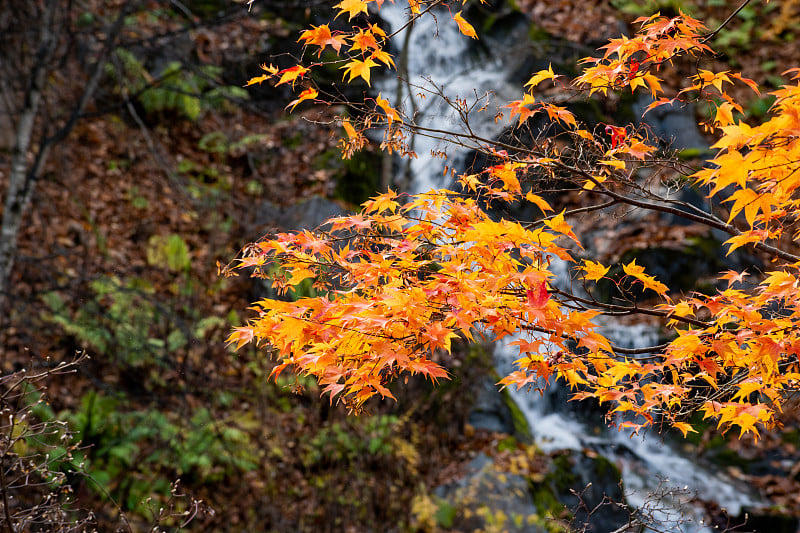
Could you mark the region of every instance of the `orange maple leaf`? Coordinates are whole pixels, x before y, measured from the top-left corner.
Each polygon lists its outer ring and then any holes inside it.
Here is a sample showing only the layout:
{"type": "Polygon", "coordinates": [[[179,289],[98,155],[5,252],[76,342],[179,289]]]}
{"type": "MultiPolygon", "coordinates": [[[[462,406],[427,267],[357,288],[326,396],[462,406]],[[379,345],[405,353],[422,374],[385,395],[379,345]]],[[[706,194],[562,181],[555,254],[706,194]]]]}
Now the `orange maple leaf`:
{"type": "Polygon", "coordinates": [[[319,94],[317,90],[313,88],[309,88],[300,93],[298,98],[289,103],[286,107],[293,111],[296,106],[302,101],[316,98],[319,94]]]}
{"type": "Polygon", "coordinates": [[[320,47],[317,54],[319,57],[326,46],[331,46],[335,51],[338,54],[343,44],[345,44],[345,38],[342,36],[333,36],[328,25],[325,24],[317,27],[312,26],[312,29],[304,31],[298,41],[303,40],[308,44],[316,45],[320,47]]]}
{"type": "Polygon", "coordinates": [[[280,85],[285,83],[292,82],[293,87],[298,78],[301,78],[309,69],[299,65],[291,67],[279,72],[278,74],[281,74],[281,78],[276,85],[280,85]]]}

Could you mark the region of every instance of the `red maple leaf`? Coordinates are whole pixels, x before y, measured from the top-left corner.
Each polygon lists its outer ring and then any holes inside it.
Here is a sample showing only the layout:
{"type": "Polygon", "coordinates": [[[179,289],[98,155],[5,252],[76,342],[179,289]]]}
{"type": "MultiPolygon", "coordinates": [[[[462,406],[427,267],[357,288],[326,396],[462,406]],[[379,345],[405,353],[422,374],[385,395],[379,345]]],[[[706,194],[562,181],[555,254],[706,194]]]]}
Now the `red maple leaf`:
{"type": "Polygon", "coordinates": [[[544,307],[550,296],[549,292],[547,290],[545,281],[543,281],[532,289],[527,289],[526,293],[529,307],[540,309],[544,307]]]}

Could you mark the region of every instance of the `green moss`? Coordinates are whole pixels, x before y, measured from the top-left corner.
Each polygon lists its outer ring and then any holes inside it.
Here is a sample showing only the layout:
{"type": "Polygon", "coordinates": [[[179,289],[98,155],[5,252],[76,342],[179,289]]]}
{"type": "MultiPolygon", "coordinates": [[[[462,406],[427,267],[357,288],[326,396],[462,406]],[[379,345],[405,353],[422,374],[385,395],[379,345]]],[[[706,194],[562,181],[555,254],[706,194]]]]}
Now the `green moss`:
{"type": "Polygon", "coordinates": [[[438,508],[436,509],[435,516],[436,523],[440,526],[446,528],[451,528],[456,517],[457,509],[449,502],[445,500],[437,498],[438,508]]]}
{"type": "Polygon", "coordinates": [[[791,444],[796,446],[800,445],[800,431],[795,429],[794,429],[783,432],[781,435],[781,441],[784,443],[791,444]]]}
{"type": "Polygon", "coordinates": [[[530,444],[532,431],[528,422],[524,414],[511,397],[507,389],[503,389],[501,392],[503,401],[506,407],[508,408],[511,415],[515,436],[519,440],[530,444]]]}
{"type": "Polygon", "coordinates": [[[551,39],[551,35],[545,30],[541,27],[535,24],[531,24],[528,29],[528,37],[530,41],[535,42],[549,41],[551,39]]]}
{"type": "Polygon", "coordinates": [[[678,158],[684,161],[696,159],[701,158],[708,158],[714,155],[713,151],[707,149],[697,148],[686,148],[677,153],[678,158]]]}
{"type": "Polygon", "coordinates": [[[573,471],[573,463],[570,454],[564,454],[554,457],[550,473],[546,476],[546,481],[549,481],[557,491],[562,492],[567,490],[578,481],[573,471]]]}
{"type": "Polygon", "coordinates": [[[509,451],[513,451],[517,449],[518,445],[517,439],[512,436],[507,436],[500,440],[497,444],[497,452],[509,451]]]}
{"type": "Polygon", "coordinates": [[[341,153],[338,149],[329,149],[317,155],[312,164],[313,169],[332,169],[336,170],[337,185],[334,193],[336,198],[354,205],[359,205],[378,192],[382,167],[382,154],[368,150],[363,150],[354,154],[349,160],[342,160],[341,153]]]}
{"type": "Polygon", "coordinates": [[[370,197],[375,195],[379,188],[382,164],[382,154],[363,150],[353,155],[350,159],[344,161],[344,174],[339,178],[336,189],[336,197],[353,204],[359,204],[365,201],[370,197]]]}
{"type": "Polygon", "coordinates": [[[605,457],[603,456],[598,456],[594,458],[595,471],[598,473],[598,478],[603,479],[607,477],[611,477],[615,479],[621,479],[622,473],[618,466],[605,457]]]}

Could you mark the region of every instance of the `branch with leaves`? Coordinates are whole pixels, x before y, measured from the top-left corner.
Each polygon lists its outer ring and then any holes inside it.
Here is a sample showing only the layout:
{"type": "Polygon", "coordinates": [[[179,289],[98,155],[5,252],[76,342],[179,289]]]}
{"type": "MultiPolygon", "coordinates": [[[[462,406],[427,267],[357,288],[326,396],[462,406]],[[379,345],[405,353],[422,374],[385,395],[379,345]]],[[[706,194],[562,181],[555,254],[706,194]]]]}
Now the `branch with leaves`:
{"type": "MultiPolygon", "coordinates": [[[[227,273],[250,267],[260,277],[280,267],[272,286],[286,294],[310,278],[321,296],[290,301],[264,300],[254,303],[255,318],[229,335],[236,348],[252,341],[268,348],[280,359],[273,376],[288,368],[317,378],[326,393],[357,412],[371,396],[393,397],[388,384],[399,376],[420,374],[434,381],[448,378],[447,363],[454,341],[514,336],[519,352],[516,370],[501,379],[501,386],[527,387],[553,376],[574,390],[574,398],[595,398],[626,419],[618,424],[636,431],[651,424],[670,425],[686,434],[694,430],[687,420],[694,413],[758,438],[759,427],[772,425],[785,397],[797,389],[800,378],[800,260],[796,222],[800,176],[800,68],[785,72],[795,77],[776,93],[770,118],[755,127],[734,116],[744,110],[725,90],[738,82],[758,93],[757,84],[737,73],[697,69],[690,85],[668,98],[658,74],[673,63],[687,57],[696,63],[712,53],[713,35],[701,22],[682,13],[675,17],[654,16],[637,19],[638,33],[610,41],[599,56],[583,59],[583,72],[569,84],[550,67],[532,75],[520,97],[498,110],[497,118],[510,120],[511,141],[480,138],[469,125],[470,102],[445,98],[465,124],[461,132],[427,129],[382,95],[348,103],[358,113],[341,119],[346,134],[341,143],[344,158],[367,145],[367,131],[383,134],[382,150],[414,158],[407,140],[416,133],[474,149],[486,156],[487,167],[457,177],[456,190],[442,189],[414,195],[385,192],[364,203],[360,214],[331,219],[316,232],[281,233],[254,243],[227,273]],[[575,231],[575,222],[588,213],[608,213],[617,207],[675,215],[707,229],[727,232],[727,254],[745,246],[774,262],[767,272],[731,271],[719,274],[716,294],[683,294],[659,281],[634,261],[617,265],[621,276],[610,278],[611,266],[593,258],[575,231]],[[700,100],[711,101],[716,110],[709,124],[717,136],[715,156],[702,167],[685,172],[686,164],[659,146],[659,140],[633,125],[587,125],[568,109],[569,101],[627,91],[647,91],[654,100],[645,113],[663,105],[700,100]],[[603,333],[598,317],[622,315],[658,317],[664,330],[664,344],[640,350],[618,348],[603,333]],[[681,175],[717,202],[707,211],[661,193],[671,176],[681,175]],[[489,213],[492,208],[519,204],[535,207],[542,215],[529,223],[489,213]],[[582,205],[554,207],[536,188],[543,182],[581,198],[582,205]],[[554,261],[564,262],[581,291],[555,286],[554,261]],[[624,301],[603,301],[592,287],[610,282],[616,285],[624,301]],[[516,136],[534,120],[547,125],[536,134],[516,136]],[[560,101],[548,96],[549,86],[565,97],[560,101]],[[642,169],[655,178],[645,181],[642,169]]],[[[283,70],[264,64],[264,73],[247,83],[291,84],[298,93],[291,109],[305,102],[330,103],[312,76],[324,51],[333,51],[348,83],[360,78],[369,85],[374,68],[395,68],[386,47],[391,37],[366,15],[381,10],[381,0],[346,0],[334,6],[337,20],[346,20],[350,29],[332,30],[328,24],[310,28],[299,37],[310,60],[283,70]]],[[[408,1],[409,19],[446,14],[466,38],[478,38],[473,26],[449,3],[408,1]]]]}

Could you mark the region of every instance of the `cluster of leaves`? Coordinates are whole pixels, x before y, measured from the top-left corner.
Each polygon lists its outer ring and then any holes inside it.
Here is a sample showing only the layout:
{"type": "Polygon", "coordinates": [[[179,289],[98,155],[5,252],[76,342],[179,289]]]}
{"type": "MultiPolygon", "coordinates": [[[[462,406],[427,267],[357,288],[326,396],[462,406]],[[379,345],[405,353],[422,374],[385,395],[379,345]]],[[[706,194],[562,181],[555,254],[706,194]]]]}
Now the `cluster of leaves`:
{"type": "MultiPolygon", "coordinates": [[[[526,85],[532,89],[508,107],[521,124],[540,111],[560,127],[563,143],[543,142],[530,147],[507,146],[466,133],[461,137],[500,162],[476,174],[459,176],[460,191],[442,189],[402,198],[390,191],[368,201],[360,214],[330,220],[324,231],[280,234],[248,248],[239,264],[262,276],[265,266],[278,262],[286,275],[273,281],[275,288],[287,291],[307,279],[315,279],[321,296],[290,302],[264,300],[254,304],[259,316],[230,335],[229,341],[239,347],[252,340],[269,345],[282,359],[274,374],[289,366],[317,378],[331,398],[341,398],[356,411],[373,395],[392,396],[387,383],[401,374],[422,374],[435,381],[448,376],[442,364],[454,338],[518,336],[518,369],[501,380],[502,385],[524,387],[554,375],[576,390],[575,398],[593,397],[611,404],[610,411],[638,414],[620,424],[635,429],[657,422],[669,424],[686,433],[693,430],[687,415],[699,411],[719,424],[758,436],[757,424],[772,425],[785,395],[797,388],[800,303],[797,292],[800,259],[790,251],[800,234],[795,230],[800,86],[791,84],[778,91],[770,120],[754,128],[733,120],[732,111],[742,109],[724,90],[735,80],[757,89],[752,81],[734,73],[698,70],[693,84],[671,99],[664,95],[657,73],[664,64],[682,56],[699,57],[712,51],[708,43],[719,30],[708,32],[701,22],[682,14],[671,18],[655,15],[638,19],[641,29],[634,37],[611,40],[602,57],[583,60],[588,66],[567,90],[588,95],[645,87],[655,100],[649,109],[683,100],[718,98],[721,102],[711,125],[722,133],[712,165],[691,175],[695,184],[730,206],[726,219],[655,194],[638,184],[636,170],[641,167],[670,168],[655,141],[631,127],[608,125],[604,131],[581,124],[567,108],[536,99],[534,89],[545,80],[561,83],[551,68],[535,74],[526,85]],[[626,279],[655,294],[660,303],[646,305],[632,293],[626,305],[604,303],[591,296],[591,286],[606,276],[609,268],[586,257],[568,219],[579,212],[598,210],[616,204],[672,213],[729,233],[729,252],[747,244],[781,262],[775,270],[750,278],[745,271],[722,274],[730,288],[712,296],[675,294],[634,262],[621,265],[626,279]],[[641,314],[662,317],[672,340],[641,352],[614,346],[599,330],[594,317],[600,315],[641,314]],[[558,212],[522,184],[545,177],[569,178],[579,191],[609,201],[578,210],[558,212]],[[546,215],[530,224],[491,217],[482,206],[498,202],[532,202],[546,215]],[[555,257],[572,265],[573,279],[587,288],[587,296],[553,286],[551,262],[555,257]]],[[[372,23],[335,35],[325,25],[307,31],[300,37],[308,46],[332,47],[337,54],[352,42],[344,57],[346,73],[369,82],[369,69],[380,59],[387,36],[372,23]]],[[[383,149],[401,152],[398,131],[415,132],[415,123],[379,95],[356,126],[345,120],[344,156],[364,145],[367,128],[384,129],[383,149]]],[[[334,7],[350,21],[382,3],[378,1],[348,0],[334,7]]],[[[274,76],[279,84],[297,81],[313,64],[280,71],[272,67],[252,84],[274,76]]],[[[409,20],[427,15],[446,2],[409,2],[409,20]]],[[[463,34],[476,37],[459,12],[452,17],[463,34]]],[[[308,88],[292,105],[319,96],[316,88],[308,88]]],[[[450,104],[467,109],[466,101],[450,104]]]]}

